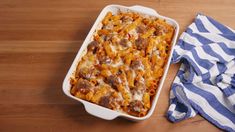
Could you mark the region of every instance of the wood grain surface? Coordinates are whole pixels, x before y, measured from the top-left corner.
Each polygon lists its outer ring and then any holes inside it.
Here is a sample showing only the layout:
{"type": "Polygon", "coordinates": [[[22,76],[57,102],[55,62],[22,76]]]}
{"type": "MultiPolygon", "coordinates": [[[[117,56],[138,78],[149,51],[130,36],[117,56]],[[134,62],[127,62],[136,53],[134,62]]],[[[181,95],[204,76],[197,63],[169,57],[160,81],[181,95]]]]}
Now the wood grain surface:
{"type": "Polygon", "coordinates": [[[92,0],[1,0],[0,3],[0,132],[55,131],[103,132],[107,131],[122,132],[129,132],[133,131],[138,132],[177,131],[183,132],[186,131],[221,131],[200,116],[177,123],[171,123],[165,117],[168,106],[170,86],[180,65],[171,65],[171,66],[154,113],[149,120],[138,122],[132,122],[122,118],[118,118],[111,121],[106,121],[92,116],[86,113],[82,105],[66,97],[62,91],[62,82],[75,56],[87,34],[103,7],[109,4],[119,4],[129,6],[138,4],[156,9],[161,14],[175,19],[180,23],[181,32],[190,24],[197,13],[202,13],[208,15],[229,26],[235,28],[235,0],[171,0],[102,0],[98,1],[92,0]]]}

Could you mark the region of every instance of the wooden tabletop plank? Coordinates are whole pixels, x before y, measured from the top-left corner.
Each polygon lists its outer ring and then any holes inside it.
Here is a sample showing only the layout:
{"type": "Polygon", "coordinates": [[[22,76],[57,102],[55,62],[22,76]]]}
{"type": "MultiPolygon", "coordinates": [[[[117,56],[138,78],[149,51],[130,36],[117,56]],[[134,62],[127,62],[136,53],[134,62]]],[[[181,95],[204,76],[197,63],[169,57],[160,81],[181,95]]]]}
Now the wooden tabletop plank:
{"type": "Polygon", "coordinates": [[[167,131],[196,131],[200,130],[207,131],[221,131],[200,116],[177,123],[172,123],[167,120],[165,116],[168,106],[170,88],[180,64],[171,65],[154,113],[148,120],[135,123],[122,118],[118,118],[112,121],[106,121],[92,116],[86,113],[82,105],[75,101],[70,99],[63,94],[62,89],[62,82],[77,52],[99,13],[107,4],[119,4],[128,6],[135,5],[141,5],[153,8],[160,14],[176,19],[180,25],[180,32],[184,31],[187,26],[192,22],[197,13],[201,13],[210,16],[223,23],[235,29],[235,1],[231,0],[199,0],[195,1],[189,0],[124,0],[102,0],[94,2],[93,0],[58,0],[54,1],[42,0],[1,0],[0,5],[0,104],[0,132],[9,131],[13,132],[24,131],[80,131],[84,132],[89,131],[94,131],[101,132],[108,131],[127,132],[134,131],[138,132],[167,131]]]}

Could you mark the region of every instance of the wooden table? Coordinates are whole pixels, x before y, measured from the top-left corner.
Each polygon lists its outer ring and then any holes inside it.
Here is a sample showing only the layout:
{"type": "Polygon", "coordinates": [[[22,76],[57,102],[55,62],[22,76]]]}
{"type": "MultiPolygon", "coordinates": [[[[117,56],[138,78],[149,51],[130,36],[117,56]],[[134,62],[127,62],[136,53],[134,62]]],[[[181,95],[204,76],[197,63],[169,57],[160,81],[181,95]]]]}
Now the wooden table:
{"type": "Polygon", "coordinates": [[[105,0],[94,2],[94,0],[12,0],[1,0],[0,3],[0,132],[29,131],[78,131],[82,132],[91,131],[103,132],[106,131],[129,132],[133,131],[137,132],[166,131],[196,131],[200,130],[207,131],[218,131],[220,130],[200,116],[177,123],[173,124],[165,118],[165,114],[168,108],[169,92],[171,84],[178,69],[179,65],[171,65],[170,69],[161,94],[155,111],[151,118],[145,121],[136,123],[120,118],[110,121],[106,121],[92,116],[86,113],[82,105],[66,97],[62,91],[62,81],[84,39],[102,8],[106,5],[115,3],[129,6],[138,4],[156,9],[159,13],[176,19],[180,23],[181,32],[191,23],[198,12],[208,15],[223,23],[235,28],[235,0],[199,0],[195,1],[189,0],[175,1],[165,0],[109,0],[105,0]]]}

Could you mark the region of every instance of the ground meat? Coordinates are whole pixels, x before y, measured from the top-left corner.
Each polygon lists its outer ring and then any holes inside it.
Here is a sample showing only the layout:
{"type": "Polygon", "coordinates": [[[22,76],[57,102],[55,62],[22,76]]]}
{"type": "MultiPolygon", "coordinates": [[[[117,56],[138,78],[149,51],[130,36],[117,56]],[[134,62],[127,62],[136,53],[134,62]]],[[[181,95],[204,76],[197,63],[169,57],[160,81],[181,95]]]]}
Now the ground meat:
{"type": "Polygon", "coordinates": [[[111,34],[109,34],[105,36],[105,41],[112,40],[112,37],[115,35],[111,34]]]}
{"type": "Polygon", "coordinates": [[[163,26],[159,25],[158,27],[157,25],[156,31],[153,33],[158,36],[159,35],[163,35],[163,34],[168,32],[166,28],[163,26]]]}
{"type": "Polygon", "coordinates": [[[107,56],[98,56],[99,63],[102,64],[109,64],[113,61],[107,56]]]}
{"type": "Polygon", "coordinates": [[[137,100],[133,100],[135,101],[130,102],[129,109],[131,112],[138,112],[138,113],[142,111],[144,108],[144,106],[141,101],[137,100]]]}
{"type": "Polygon", "coordinates": [[[111,108],[111,104],[110,106],[111,101],[111,97],[109,96],[104,96],[100,99],[99,103],[100,105],[106,107],[107,108],[111,108]]]}
{"type": "Polygon", "coordinates": [[[81,68],[78,73],[78,76],[85,79],[90,79],[92,75],[93,71],[92,69],[86,68],[81,68]]]}
{"type": "Polygon", "coordinates": [[[88,81],[84,79],[79,79],[76,85],[77,90],[82,93],[85,94],[86,94],[91,90],[92,86],[92,84],[88,81]]]}
{"type": "Polygon", "coordinates": [[[119,69],[116,74],[116,75],[120,75],[124,72],[120,69],[119,69]]]}
{"type": "Polygon", "coordinates": [[[142,83],[138,81],[136,81],[134,85],[135,85],[135,90],[145,91],[146,89],[146,88],[145,84],[142,83]]]}
{"type": "Polygon", "coordinates": [[[122,47],[127,47],[128,45],[128,40],[127,39],[123,39],[120,41],[120,45],[124,46],[122,47]]]}
{"type": "Polygon", "coordinates": [[[138,26],[136,29],[138,33],[144,33],[148,30],[143,26],[138,26]]]}
{"type": "Polygon", "coordinates": [[[96,53],[99,46],[99,43],[97,41],[93,41],[91,42],[90,42],[87,49],[89,49],[87,50],[95,54],[96,53]]]}
{"type": "Polygon", "coordinates": [[[120,19],[124,22],[132,22],[133,20],[133,18],[128,16],[124,16],[120,19]]]}
{"type": "Polygon", "coordinates": [[[143,50],[141,49],[145,50],[147,46],[148,42],[147,44],[147,40],[140,37],[136,40],[135,39],[135,44],[138,50],[143,50]]]}
{"type": "Polygon", "coordinates": [[[106,82],[110,85],[115,89],[117,89],[117,85],[120,83],[120,78],[119,78],[115,75],[110,75],[110,76],[106,78],[106,82]]]}
{"type": "Polygon", "coordinates": [[[140,60],[133,60],[131,63],[130,67],[133,69],[138,69],[142,67],[142,64],[140,60]]]}

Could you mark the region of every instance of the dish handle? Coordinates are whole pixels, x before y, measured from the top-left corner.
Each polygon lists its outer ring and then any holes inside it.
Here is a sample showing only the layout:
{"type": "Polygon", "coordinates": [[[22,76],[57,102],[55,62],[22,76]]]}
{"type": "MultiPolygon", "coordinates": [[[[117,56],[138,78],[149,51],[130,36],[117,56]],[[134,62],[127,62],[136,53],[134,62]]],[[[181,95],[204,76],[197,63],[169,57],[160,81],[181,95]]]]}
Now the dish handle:
{"type": "Polygon", "coordinates": [[[117,112],[103,107],[95,105],[96,104],[88,103],[84,103],[84,106],[87,112],[90,114],[103,119],[108,120],[112,120],[121,115],[120,114],[120,113],[117,112]]]}
{"type": "Polygon", "coordinates": [[[154,9],[142,6],[138,5],[133,5],[135,6],[131,6],[130,9],[143,12],[147,14],[154,15],[160,15],[157,13],[158,12],[154,10],[154,9]]]}

